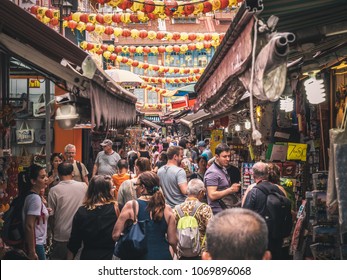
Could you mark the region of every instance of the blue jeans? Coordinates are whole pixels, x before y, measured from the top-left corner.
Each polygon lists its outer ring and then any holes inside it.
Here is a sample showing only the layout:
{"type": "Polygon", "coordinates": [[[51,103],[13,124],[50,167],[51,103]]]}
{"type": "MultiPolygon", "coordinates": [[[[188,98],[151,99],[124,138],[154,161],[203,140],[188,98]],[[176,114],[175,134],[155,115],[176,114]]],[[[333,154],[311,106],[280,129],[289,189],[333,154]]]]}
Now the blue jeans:
{"type": "Polygon", "coordinates": [[[38,257],[39,260],[46,260],[45,250],[44,245],[36,245],[35,247],[36,253],[38,257]]]}

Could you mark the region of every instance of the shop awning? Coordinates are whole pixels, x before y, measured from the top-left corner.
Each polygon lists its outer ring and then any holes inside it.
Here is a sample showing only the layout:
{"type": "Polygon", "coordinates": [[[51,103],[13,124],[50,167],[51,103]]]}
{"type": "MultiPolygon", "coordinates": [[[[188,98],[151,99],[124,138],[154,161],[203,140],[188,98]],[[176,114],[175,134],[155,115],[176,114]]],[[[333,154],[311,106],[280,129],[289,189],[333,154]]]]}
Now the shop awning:
{"type": "Polygon", "coordinates": [[[200,123],[203,119],[211,116],[211,114],[207,112],[203,111],[205,110],[201,110],[197,112],[186,116],[185,117],[180,119],[180,123],[190,128],[191,128],[198,123],[200,123]]]}
{"type": "Polygon", "coordinates": [[[154,128],[159,130],[161,127],[161,126],[154,123],[148,120],[144,119],[140,121],[142,122],[141,123],[145,125],[146,126],[154,128]]]}
{"type": "Polygon", "coordinates": [[[21,60],[40,72],[44,76],[68,90],[77,89],[83,97],[87,97],[91,100],[92,110],[92,122],[95,122],[98,127],[101,123],[105,125],[127,126],[133,124],[136,119],[136,114],[135,105],[137,98],[130,92],[117,85],[106,75],[102,69],[94,68],[94,76],[92,73],[92,78],[84,76],[81,69],[83,62],[89,61],[89,55],[72,42],[38,20],[33,16],[12,2],[7,0],[1,0],[0,5],[0,51],[7,53],[21,60]],[[106,112],[105,108],[110,109],[106,112]]]}

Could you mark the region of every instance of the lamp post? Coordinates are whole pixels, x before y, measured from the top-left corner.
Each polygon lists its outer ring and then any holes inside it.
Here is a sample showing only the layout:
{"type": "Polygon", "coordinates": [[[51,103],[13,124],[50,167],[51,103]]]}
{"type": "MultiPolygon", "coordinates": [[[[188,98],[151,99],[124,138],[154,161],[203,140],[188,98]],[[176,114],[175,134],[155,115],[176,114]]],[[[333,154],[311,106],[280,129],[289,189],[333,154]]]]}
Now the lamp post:
{"type": "Polygon", "coordinates": [[[51,0],[52,7],[53,6],[59,8],[59,32],[61,35],[65,35],[63,33],[63,18],[70,15],[73,5],[69,2],[65,0],[51,0]]]}

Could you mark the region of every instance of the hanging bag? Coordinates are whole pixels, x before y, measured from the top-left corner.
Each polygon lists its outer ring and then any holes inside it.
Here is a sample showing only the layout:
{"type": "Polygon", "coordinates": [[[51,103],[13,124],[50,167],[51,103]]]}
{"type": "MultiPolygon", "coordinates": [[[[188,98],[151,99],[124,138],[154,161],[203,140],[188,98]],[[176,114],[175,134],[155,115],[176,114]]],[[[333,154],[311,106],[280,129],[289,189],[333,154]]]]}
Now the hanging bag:
{"type": "Polygon", "coordinates": [[[115,243],[114,254],[115,256],[123,260],[135,260],[140,259],[146,254],[148,250],[147,245],[146,230],[146,226],[147,220],[143,221],[138,221],[136,210],[136,204],[137,202],[133,199],[132,204],[134,215],[134,220],[132,224],[126,228],[124,232],[120,237],[116,244],[115,243]]]}
{"type": "Polygon", "coordinates": [[[23,168],[27,168],[31,165],[33,158],[34,157],[30,154],[28,152],[26,148],[22,146],[21,153],[21,155],[17,158],[18,163],[18,167],[19,171],[23,171],[25,169],[23,168]]]}
{"type": "MultiPolygon", "coordinates": [[[[42,121],[41,129],[36,129],[35,132],[35,142],[40,145],[45,145],[46,143],[46,125],[45,121],[42,121]]],[[[49,128],[49,135],[50,135],[48,140],[51,139],[52,141],[53,137],[53,128],[49,128]]]]}
{"type": "Polygon", "coordinates": [[[45,148],[43,145],[42,147],[39,152],[40,153],[35,154],[34,157],[33,163],[36,165],[40,166],[44,168],[46,168],[46,157],[45,148]]]}
{"type": "Polygon", "coordinates": [[[17,144],[30,144],[34,142],[34,136],[35,130],[30,128],[26,121],[23,121],[20,127],[16,132],[17,144]]]}

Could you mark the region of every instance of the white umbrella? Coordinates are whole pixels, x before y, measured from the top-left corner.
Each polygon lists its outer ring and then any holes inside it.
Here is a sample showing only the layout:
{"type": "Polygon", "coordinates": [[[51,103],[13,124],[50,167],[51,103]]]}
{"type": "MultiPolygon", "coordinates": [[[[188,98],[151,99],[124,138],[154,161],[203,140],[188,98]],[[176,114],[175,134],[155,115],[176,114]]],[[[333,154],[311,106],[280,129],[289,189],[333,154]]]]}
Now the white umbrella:
{"type": "Polygon", "coordinates": [[[141,83],[139,84],[145,83],[138,75],[130,71],[118,69],[112,69],[108,70],[105,70],[105,73],[111,77],[115,82],[120,83],[141,83]]]}

